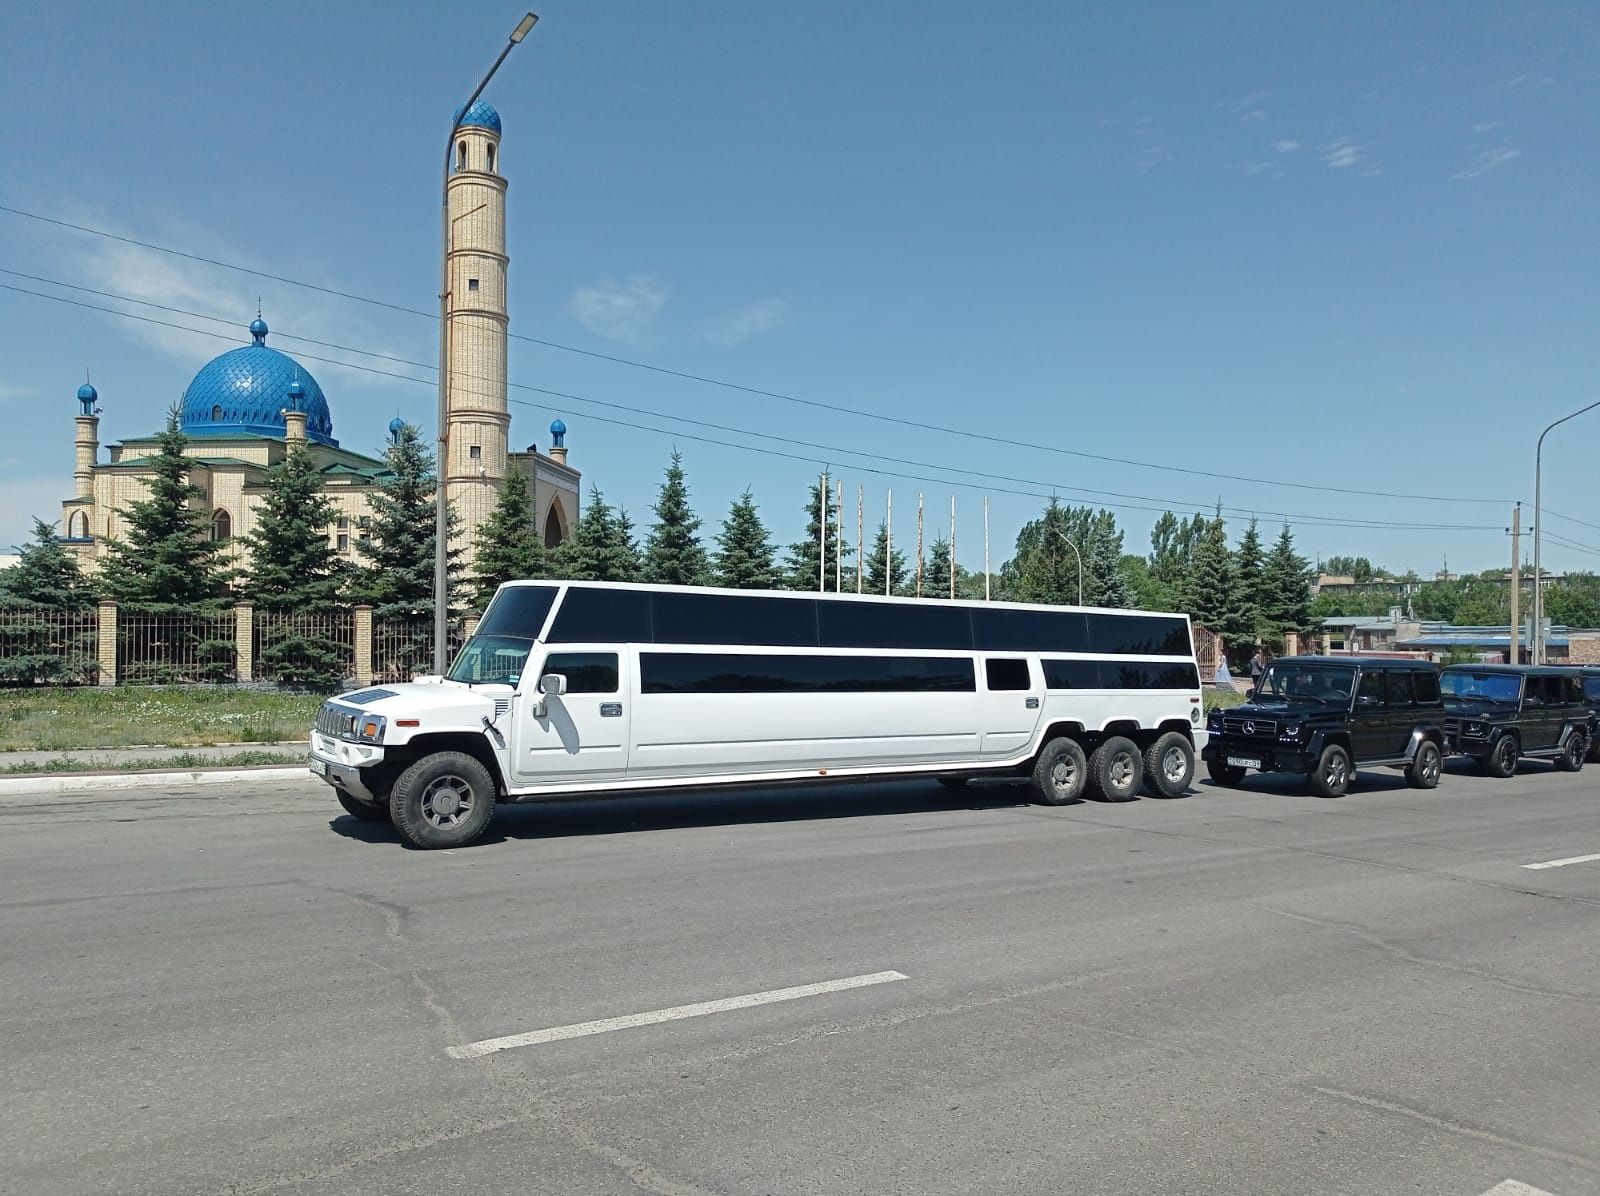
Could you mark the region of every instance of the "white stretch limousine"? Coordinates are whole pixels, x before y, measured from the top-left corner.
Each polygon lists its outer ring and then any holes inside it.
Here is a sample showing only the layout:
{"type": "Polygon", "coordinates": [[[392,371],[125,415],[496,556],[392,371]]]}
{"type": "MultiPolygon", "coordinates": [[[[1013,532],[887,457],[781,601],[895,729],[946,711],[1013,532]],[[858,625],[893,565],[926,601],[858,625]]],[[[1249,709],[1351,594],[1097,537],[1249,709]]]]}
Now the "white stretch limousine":
{"type": "Polygon", "coordinates": [[[418,847],[462,846],[485,832],[497,801],[557,800],[662,788],[807,779],[926,775],[952,786],[983,774],[1029,776],[1039,799],[1052,805],[1075,801],[1087,789],[1108,800],[1131,800],[1145,786],[1165,797],[1186,792],[1203,739],[1200,686],[1187,616],[1063,607],[615,584],[517,582],[502,586],[447,675],[345,694],[323,704],[311,740],[312,769],[334,787],[343,808],[362,820],[389,820],[418,847]]]}

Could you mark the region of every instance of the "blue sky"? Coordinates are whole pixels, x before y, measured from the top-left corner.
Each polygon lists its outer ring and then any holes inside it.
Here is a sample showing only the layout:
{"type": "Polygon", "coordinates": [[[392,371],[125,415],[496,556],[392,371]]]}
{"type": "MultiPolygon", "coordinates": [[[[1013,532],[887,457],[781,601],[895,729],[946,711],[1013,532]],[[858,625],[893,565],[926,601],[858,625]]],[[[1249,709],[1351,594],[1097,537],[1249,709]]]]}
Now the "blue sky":
{"type": "MultiPolygon", "coordinates": [[[[514,389],[512,443],[547,445],[551,417],[567,421],[572,462],[642,523],[672,445],[682,450],[697,505],[712,524],[748,485],[781,543],[799,535],[805,486],[827,459],[876,521],[892,488],[899,542],[920,489],[941,531],[956,494],[962,560],[981,565],[980,499],[990,493],[994,565],[1051,489],[1068,501],[1115,501],[1130,551],[1145,551],[1154,508],[1254,510],[1273,532],[1287,513],[1308,554],[1363,553],[1393,567],[1481,569],[1506,560],[1510,501],[1533,499],[1533,444],[1542,424],[1596,399],[1600,12],[1578,4],[1382,6],[868,3],[550,3],[487,93],[505,120],[513,333],[967,434],[952,435],[686,381],[522,341],[512,342],[511,382],[660,413],[646,417],[514,389]],[[1102,456],[1262,480],[1242,482],[1109,462],[1102,456]],[[796,447],[688,424],[691,419],[822,446],[796,447]],[[702,442],[697,436],[774,448],[800,461],[702,442]],[[1374,496],[1371,491],[1494,500],[1438,502],[1374,496]],[[843,449],[922,462],[904,467],[847,455],[843,449]]],[[[0,203],[426,311],[436,304],[440,160],[449,117],[498,50],[521,10],[406,3],[140,6],[63,3],[0,10],[0,203]]],[[[0,543],[12,543],[71,491],[73,394],[87,367],[102,395],[102,441],[152,432],[197,368],[230,343],[0,290],[0,543]]],[[[245,337],[259,294],[278,348],[393,369],[390,363],[296,345],[281,332],[428,363],[437,353],[432,321],[98,239],[0,212],[0,267],[222,318],[219,326],[0,274],[1,282],[245,337]]],[[[311,361],[344,445],[375,452],[394,413],[431,428],[434,390],[426,386],[311,361]]],[[[1545,498],[1552,509],[1600,526],[1592,453],[1600,410],[1547,440],[1545,498]]],[[[1600,553],[1545,542],[1554,568],[1600,568],[1600,553]]],[[[1550,516],[1547,533],[1600,549],[1600,529],[1550,516]]]]}

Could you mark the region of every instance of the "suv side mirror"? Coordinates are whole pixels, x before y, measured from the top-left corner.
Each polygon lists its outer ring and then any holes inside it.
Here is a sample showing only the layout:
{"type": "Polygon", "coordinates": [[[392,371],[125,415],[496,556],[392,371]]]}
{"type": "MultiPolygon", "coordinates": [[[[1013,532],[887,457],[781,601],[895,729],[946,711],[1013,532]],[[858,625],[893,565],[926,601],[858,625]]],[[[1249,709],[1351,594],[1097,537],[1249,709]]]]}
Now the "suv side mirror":
{"type": "Polygon", "coordinates": [[[559,697],[567,693],[567,679],[564,674],[548,673],[540,677],[537,689],[540,696],[533,706],[532,713],[535,718],[544,719],[548,714],[548,698],[552,696],[559,697]]]}
{"type": "Polygon", "coordinates": [[[1244,696],[1247,701],[1252,701],[1256,698],[1257,690],[1255,687],[1250,687],[1245,692],[1244,696]]]}

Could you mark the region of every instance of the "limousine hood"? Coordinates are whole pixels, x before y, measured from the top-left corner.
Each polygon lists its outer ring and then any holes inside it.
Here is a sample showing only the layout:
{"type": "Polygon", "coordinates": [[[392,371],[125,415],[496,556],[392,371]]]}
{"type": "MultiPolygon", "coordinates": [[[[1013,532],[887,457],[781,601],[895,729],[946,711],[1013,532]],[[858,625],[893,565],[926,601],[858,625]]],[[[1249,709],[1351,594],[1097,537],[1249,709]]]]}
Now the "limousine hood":
{"type": "Polygon", "coordinates": [[[478,728],[483,716],[493,717],[508,704],[510,693],[509,687],[471,687],[452,683],[413,682],[379,686],[339,696],[331,701],[340,705],[358,708],[361,712],[383,716],[392,724],[397,718],[416,719],[422,723],[422,731],[438,725],[478,728]]]}

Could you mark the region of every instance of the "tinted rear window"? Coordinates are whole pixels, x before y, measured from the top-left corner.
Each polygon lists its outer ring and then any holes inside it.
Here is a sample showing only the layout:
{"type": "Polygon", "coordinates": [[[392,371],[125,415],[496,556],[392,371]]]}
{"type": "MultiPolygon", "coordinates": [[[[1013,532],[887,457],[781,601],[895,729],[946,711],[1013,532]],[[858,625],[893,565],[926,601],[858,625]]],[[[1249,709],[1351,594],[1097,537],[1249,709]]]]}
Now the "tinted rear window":
{"type": "Polygon", "coordinates": [[[513,586],[499,590],[476,629],[476,634],[533,640],[537,638],[549,613],[557,591],[553,587],[533,586],[513,586]]]}
{"type": "Polygon", "coordinates": [[[965,608],[930,602],[924,605],[818,600],[816,604],[819,633],[818,646],[837,648],[873,647],[965,651],[972,649],[972,635],[969,611],[965,608]]]}
{"type": "Polygon", "coordinates": [[[1437,673],[1430,670],[1414,673],[1415,694],[1418,704],[1436,704],[1441,700],[1440,687],[1437,673]]]}
{"type": "Polygon", "coordinates": [[[985,663],[987,689],[991,691],[1025,691],[1031,688],[1030,669],[1026,658],[990,658],[985,663]]]}
{"type": "Polygon", "coordinates": [[[1090,646],[1086,615],[1080,612],[1033,611],[1001,609],[976,609],[971,612],[974,647],[981,651],[1024,651],[1085,652],[1097,650],[1090,646]]]}
{"type": "Polygon", "coordinates": [[[1043,660],[1047,688],[1054,690],[1093,689],[1147,690],[1151,689],[1195,691],[1200,688],[1198,670],[1193,663],[1161,663],[1128,661],[1043,660]]]}
{"type": "Polygon", "coordinates": [[[1181,618],[1095,614],[1088,616],[1089,651],[1113,655],[1189,655],[1191,651],[1186,624],[1181,618]]]}
{"type": "Polygon", "coordinates": [[[972,692],[976,689],[973,659],[855,656],[800,656],[757,654],[645,653],[640,654],[641,681],[643,694],[865,693],[972,692]]]}
{"type": "Polygon", "coordinates": [[[654,615],[654,642],[659,643],[810,647],[817,645],[817,602],[811,599],[746,596],[711,592],[702,594],[684,593],[657,593],[652,595],[654,615]]]}
{"type": "Polygon", "coordinates": [[[647,592],[579,587],[571,587],[567,591],[557,612],[548,642],[581,643],[648,643],[652,641],[651,594],[647,592]]]}

